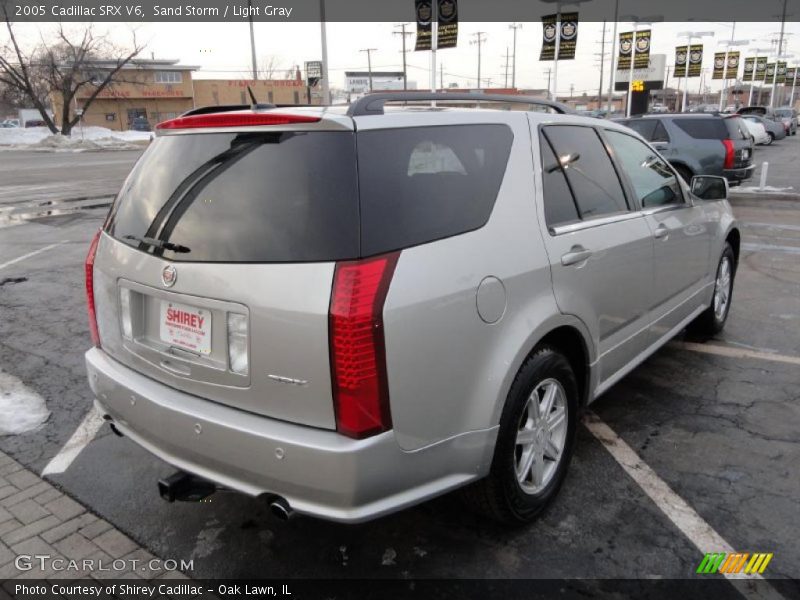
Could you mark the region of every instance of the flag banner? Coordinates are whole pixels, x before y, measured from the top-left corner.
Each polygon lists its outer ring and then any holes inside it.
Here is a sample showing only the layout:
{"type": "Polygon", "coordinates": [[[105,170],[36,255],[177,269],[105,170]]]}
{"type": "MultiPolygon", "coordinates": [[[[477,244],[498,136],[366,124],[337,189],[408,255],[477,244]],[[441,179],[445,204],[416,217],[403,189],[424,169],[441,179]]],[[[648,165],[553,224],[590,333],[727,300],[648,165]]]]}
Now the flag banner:
{"type": "Polygon", "coordinates": [[[686,77],[686,66],[688,53],[687,46],[676,46],[675,61],[673,73],[675,77],[686,77]]]}
{"type": "Polygon", "coordinates": [[[438,20],[437,43],[437,49],[453,48],[457,46],[458,32],[458,11],[457,0],[437,0],[438,4],[438,20]]]}
{"type": "Polygon", "coordinates": [[[558,42],[558,60],[570,60],[575,58],[577,37],[578,33],[578,12],[572,12],[570,13],[561,13],[560,38],[558,42]]]}
{"type": "Polygon", "coordinates": [[[691,45],[689,52],[689,64],[688,68],[689,70],[688,77],[698,77],[701,75],[703,55],[703,47],[702,43],[697,45],[691,45]]]}
{"type": "Polygon", "coordinates": [[[557,29],[557,17],[556,13],[551,15],[542,16],[543,36],[542,46],[540,54],[540,61],[549,61],[555,59],[555,49],[557,29]]]}
{"type": "Polygon", "coordinates": [[[786,73],[786,80],[785,82],[787,86],[796,85],[797,68],[791,67],[792,68],[787,68],[786,73]]]}
{"type": "Polygon", "coordinates": [[[725,75],[725,79],[736,79],[738,76],[738,72],[740,60],[740,51],[728,52],[728,53],[726,69],[725,75]]]}
{"type": "Polygon", "coordinates": [[[713,72],[712,79],[723,79],[725,68],[725,52],[718,52],[714,54],[714,59],[713,72]]]}
{"type": "Polygon", "coordinates": [[[431,25],[432,17],[432,0],[415,0],[415,11],[417,23],[417,35],[414,51],[423,51],[432,49],[432,29],[431,25]]]}
{"type": "Polygon", "coordinates": [[[768,57],[757,57],[755,70],[754,81],[761,82],[765,80],[767,67],[768,57]]]}
{"type": "Polygon", "coordinates": [[[755,57],[749,57],[745,59],[744,65],[744,69],[742,79],[744,81],[753,81],[754,72],[755,68],[755,57]]]}
{"type": "Polygon", "coordinates": [[[775,76],[775,63],[767,63],[765,71],[764,80],[765,83],[772,83],[775,76]]]}
{"type": "Polygon", "coordinates": [[[786,82],[786,78],[787,64],[786,62],[776,62],[776,76],[775,83],[782,84],[786,82]]]}

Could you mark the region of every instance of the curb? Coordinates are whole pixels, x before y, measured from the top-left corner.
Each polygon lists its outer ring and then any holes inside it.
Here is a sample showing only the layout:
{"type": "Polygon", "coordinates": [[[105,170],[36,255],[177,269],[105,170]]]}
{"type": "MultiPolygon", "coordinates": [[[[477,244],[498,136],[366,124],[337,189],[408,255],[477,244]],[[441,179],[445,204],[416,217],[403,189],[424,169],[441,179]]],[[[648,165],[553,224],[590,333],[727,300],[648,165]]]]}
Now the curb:
{"type": "Polygon", "coordinates": [[[728,199],[731,204],[735,204],[736,201],[749,201],[754,202],[775,200],[782,201],[790,201],[800,202],[800,193],[765,192],[759,193],[745,192],[747,193],[739,193],[733,192],[729,194],[728,199]]]}

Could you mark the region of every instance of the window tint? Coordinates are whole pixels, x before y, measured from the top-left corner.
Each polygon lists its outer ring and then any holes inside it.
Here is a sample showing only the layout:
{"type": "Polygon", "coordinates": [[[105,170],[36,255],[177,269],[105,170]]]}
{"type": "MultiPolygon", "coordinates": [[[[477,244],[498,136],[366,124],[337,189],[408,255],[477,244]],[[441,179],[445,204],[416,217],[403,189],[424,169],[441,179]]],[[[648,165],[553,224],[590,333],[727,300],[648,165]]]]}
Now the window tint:
{"type": "Polygon", "coordinates": [[[666,162],[661,159],[649,147],[633,137],[619,132],[606,130],[606,136],[617,158],[631,179],[635,192],[644,208],[674,203],[682,203],[683,199],[677,178],[666,162]]]}
{"type": "Polygon", "coordinates": [[[228,262],[296,262],[356,258],[359,252],[358,200],[354,135],[345,132],[283,133],[258,132],[175,135],[157,137],[135,167],[115,202],[107,228],[108,232],[120,241],[175,261],[228,262]],[[129,235],[155,238],[187,247],[189,252],[156,249],[125,237],[129,235]]]}
{"type": "Polygon", "coordinates": [[[622,122],[628,127],[634,130],[646,140],[651,141],[653,137],[657,123],[656,119],[638,119],[622,122]]]}
{"type": "Polygon", "coordinates": [[[617,174],[602,142],[594,129],[589,127],[569,126],[550,126],[543,129],[545,135],[552,145],[565,174],[576,201],[582,219],[585,219],[628,210],[623,190],[617,174]]]}
{"type": "Polygon", "coordinates": [[[735,140],[738,139],[746,139],[749,137],[749,133],[742,121],[742,117],[730,117],[723,119],[723,120],[726,125],[730,138],[735,140]]]}
{"type": "Polygon", "coordinates": [[[655,130],[652,137],[649,141],[656,142],[669,142],[670,138],[664,125],[662,121],[658,120],[655,130]]]}
{"type": "Polygon", "coordinates": [[[542,157],[543,188],[545,216],[547,227],[553,227],[566,223],[579,220],[579,215],[571,192],[567,184],[566,179],[560,164],[553,153],[549,143],[544,136],[540,134],[540,141],[542,157]]]}
{"type": "Polygon", "coordinates": [[[721,118],[677,118],[673,120],[677,126],[694,139],[709,139],[720,140],[727,139],[729,135],[728,129],[721,118]]]}
{"type": "Polygon", "coordinates": [[[488,221],[504,176],[514,135],[506,125],[483,125],[426,127],[359,132],[357,140],[361,214],[362,252],[365,256],[428,242],[480,228],[488,221]]]}

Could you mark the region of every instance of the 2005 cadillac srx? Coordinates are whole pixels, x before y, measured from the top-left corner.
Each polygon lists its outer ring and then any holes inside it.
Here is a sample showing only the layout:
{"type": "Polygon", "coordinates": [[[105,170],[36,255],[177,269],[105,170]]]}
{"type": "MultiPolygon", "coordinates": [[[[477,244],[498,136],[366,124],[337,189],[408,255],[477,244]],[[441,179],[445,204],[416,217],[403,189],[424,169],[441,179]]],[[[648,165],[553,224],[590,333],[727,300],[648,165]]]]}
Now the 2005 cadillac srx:
{"type": "Polygon", "coordinates": [[[636,132],[611,122],[574,116],[560,105],[532,99],[417,92],[368,95],[349,107],[275,107],[262,105],[198,109],[157,126],[157,136],[128,177],[87,256],[86,282],[93,346],[85,356],[96,405],[114,429],[178,469],[158,486],[168,500],[198,498],[222,488],[264,498],[280,516],[298,513],[349,523],[371,519],[460,487],[471,505],[503,521],[529,521],[554,498],[565,476],[575,442],[578,413],[687,325],[710,335],[722,329],[729,311],[741,239],[720,177],[696,177],[688,184],[636,132]]]}

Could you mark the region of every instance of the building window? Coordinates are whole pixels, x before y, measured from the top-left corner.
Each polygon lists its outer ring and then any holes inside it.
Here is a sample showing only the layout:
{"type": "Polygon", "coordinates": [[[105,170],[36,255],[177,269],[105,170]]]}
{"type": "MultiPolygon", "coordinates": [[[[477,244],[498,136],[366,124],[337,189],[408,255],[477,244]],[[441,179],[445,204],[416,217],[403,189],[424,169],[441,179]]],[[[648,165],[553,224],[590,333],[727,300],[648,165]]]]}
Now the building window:
{"type": "Polygon", "coordinates": [[[105,120],[108,122],[112,122],[116,120],[116,113],[106,113],[105,116],[105,120]]]}
{"type": "Polygon", "coordinates": [[[155,83],[169,84],[182,83],[182,73],[179,71],[156,71],[154,74],[154,79],[155,83]]]}

